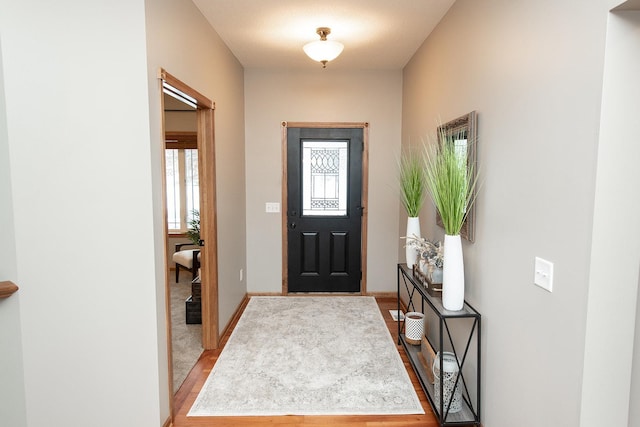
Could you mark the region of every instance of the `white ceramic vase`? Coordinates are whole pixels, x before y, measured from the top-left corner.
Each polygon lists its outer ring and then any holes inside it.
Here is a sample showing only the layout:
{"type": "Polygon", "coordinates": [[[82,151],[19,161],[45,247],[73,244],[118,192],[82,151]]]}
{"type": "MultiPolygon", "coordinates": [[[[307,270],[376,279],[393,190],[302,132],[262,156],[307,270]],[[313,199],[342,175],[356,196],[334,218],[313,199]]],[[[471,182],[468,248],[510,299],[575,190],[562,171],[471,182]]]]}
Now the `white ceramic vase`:
{"type": "Polygon", "coordinates": [[[417,250],[409,245],[410,242],[409,237],[421,237],[420,228],[419,217],[408,217],[407,221],[407,225],[406,234],[407,239],[405,243],[406,247],[406,263],[408,268],[412,268],[416,261],[417,260],[418,252],[417,250]]]}
{"type": "Polygon", "coordinates": [[[446,310],[455,311],[462,310],[464,303],[464,269],[462,247],[460,235],[445,235],[444,250],[443,282],[442,285],[442,296],[443,306],[446,310]]]}

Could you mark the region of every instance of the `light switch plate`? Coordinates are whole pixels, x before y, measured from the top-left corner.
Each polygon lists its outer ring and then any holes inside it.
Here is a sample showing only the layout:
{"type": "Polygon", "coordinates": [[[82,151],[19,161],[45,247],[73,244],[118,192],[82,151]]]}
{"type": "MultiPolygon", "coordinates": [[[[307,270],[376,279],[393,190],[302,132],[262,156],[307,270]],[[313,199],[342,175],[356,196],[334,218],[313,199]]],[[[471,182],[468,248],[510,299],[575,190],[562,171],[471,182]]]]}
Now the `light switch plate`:
{"type": "Polygon", "coordinates": [[[534,279],[534,284],[552,293],[553,285],[553,263],[538,257],[535,258],[534,279]]]}
{"type": "Polygon", "coordinates": [[[265,205],[265,212],[270,213],[279,213],[280,211],[280,203],[274,202],[266,202],[265,205]]]}

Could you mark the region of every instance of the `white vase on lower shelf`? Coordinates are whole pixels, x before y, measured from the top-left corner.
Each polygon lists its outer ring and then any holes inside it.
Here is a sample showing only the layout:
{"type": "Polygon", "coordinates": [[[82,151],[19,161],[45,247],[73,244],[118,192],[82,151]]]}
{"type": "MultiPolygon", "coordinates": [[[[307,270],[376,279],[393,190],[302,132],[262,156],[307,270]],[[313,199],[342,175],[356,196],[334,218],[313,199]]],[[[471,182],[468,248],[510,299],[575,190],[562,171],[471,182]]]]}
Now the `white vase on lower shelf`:
{"type": "Polygon", "coordinates": [[[446,310],[455,311],[462,310],[464,303],[464,266],[461,239],[460,235],[445,235],[444,250],[444,259],[442,289],[442,300],[443,306],[446,310]]]}
{"type": "Polygon", "coordinates": [[[407,220],[406,238],[405,245],[406,262],[407,266],[411,269],[415,263],[418,255],[418,251],[409,244],[410,242],[409,237],[416,238],[421,237],[420,230],[420,226],[419,217],[408,217],[407,220]]]}

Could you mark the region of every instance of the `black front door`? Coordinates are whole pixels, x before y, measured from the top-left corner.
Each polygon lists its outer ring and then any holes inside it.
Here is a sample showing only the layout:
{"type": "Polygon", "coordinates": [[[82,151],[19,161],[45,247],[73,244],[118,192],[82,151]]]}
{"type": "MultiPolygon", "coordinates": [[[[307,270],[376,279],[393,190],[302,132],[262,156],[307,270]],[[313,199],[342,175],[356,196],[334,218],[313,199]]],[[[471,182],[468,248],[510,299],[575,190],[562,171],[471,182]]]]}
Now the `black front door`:
{"type": "Polygon", "coordinates": [[[362,170],[363,132],[362,128],[287,128],[287,174],[288,292],[359,292],[361,277],[362,170]]]}

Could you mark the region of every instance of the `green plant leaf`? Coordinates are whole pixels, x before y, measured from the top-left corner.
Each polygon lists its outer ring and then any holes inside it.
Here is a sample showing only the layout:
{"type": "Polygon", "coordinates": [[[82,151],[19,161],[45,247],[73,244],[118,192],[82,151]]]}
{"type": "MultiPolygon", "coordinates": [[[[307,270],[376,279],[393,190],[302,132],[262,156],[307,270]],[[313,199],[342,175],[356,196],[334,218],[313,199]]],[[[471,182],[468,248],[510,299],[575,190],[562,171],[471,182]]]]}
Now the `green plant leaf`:
{"type": "MultiPolygon", "coordinates": [[[[477,179],[473,165],[467,165],[466,149],[462,152],[456,148],[455,141],[464,137],[456,135],[448,135],[441,131],[440,136],[440,143],[425,144],[424,155],[424,161],[426,184],[434,204],[442,219],[446,234],[458,236],[470,209],[475,200],[474,196],[477,179]]],[[[467,141],[468,145],[474,141],[467,141]]]]}
{"type": "Polygon", "coordinates": [[[189,228],[187,229],[186,236],[191,240],[193,244],[199,246],[200,242],[200,216],[199,211],[194,209],[192,212],[192,218],[189,222],[189,228]]]}
{"type": "Polygon", "coordinates": [[[417,217],[424,201],[426,186],[424,170],[424,166],[420,154],[416,149],[409,148],[402,151],[398,166],[399,170],[400,192],[401,201],[409,217],[417,217]]]}

